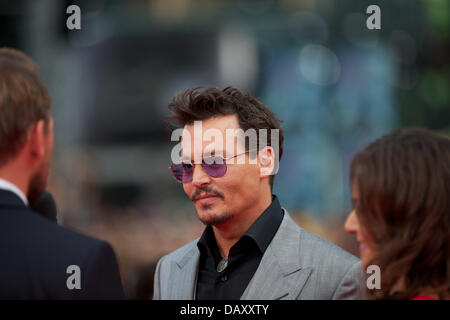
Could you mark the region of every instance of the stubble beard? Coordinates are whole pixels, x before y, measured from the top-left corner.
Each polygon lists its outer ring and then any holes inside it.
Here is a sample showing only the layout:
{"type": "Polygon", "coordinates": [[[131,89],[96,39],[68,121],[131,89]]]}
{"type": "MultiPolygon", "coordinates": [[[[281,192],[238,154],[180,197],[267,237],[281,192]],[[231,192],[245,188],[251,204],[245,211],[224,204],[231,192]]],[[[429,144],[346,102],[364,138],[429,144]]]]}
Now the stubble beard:
{"type": "Polygon", "coordinates": [[[48,162],[43,164],[39,170],[31,177],[29,185],[27,198],[31,206],[36,202],[44,191],[46,187],[47,182],[49,173],[49,167],[50,163],[48,162]]]}
{"type": "MultiPolygon", "coordinates": [[[[208,213],[206,214],[208,218],[202,218],[200,214],[197,216],[199,216],[199,220],[206,226],[213,226],[222,224],[228,221],[234,215],[231,213],[226,211],[219,214],[216,213],[218,212],[214,212],[208,213]]],[[[208,211],[212,210],[212,205],[208,204],[209,205],[202,205],[201,207],[202,211],[208,211]]]]}

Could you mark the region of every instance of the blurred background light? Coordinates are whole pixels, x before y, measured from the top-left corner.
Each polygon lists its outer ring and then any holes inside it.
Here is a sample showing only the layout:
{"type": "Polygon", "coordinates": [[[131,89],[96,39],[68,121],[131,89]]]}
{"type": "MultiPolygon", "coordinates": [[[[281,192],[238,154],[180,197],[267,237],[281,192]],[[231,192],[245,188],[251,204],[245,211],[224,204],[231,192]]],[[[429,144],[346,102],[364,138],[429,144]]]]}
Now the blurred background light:
{"type": "Polygon", "coordinates": [[[312,83],[320,85],[327,85],[332,84],[338,81],[340,75],[341,67],[337,56],[329,49],[321,45],[308,45],[301,49],[299,56],[299,65],[301,73],[306,79],[312,83]]]}
{"type": "Polygon", "coordinates": [[[366,49],[369,48],[374,48],[378,43],[378,32],[376,31],[370,30],[365,27],[366,23],[367,15],[360,13],[349,13],[344,16],[342,20],[342,26],[344,34],[347,40],[352,44],[358,47],[366,49]]]}
{"type": "Polygon", "coordinates": [[[305,12],[303,11],[292,14],[287,22],[289,27],[289,31],[293,39],[294,39],[301,45],[309,43],[325,43],[328,39],[328,28],[327,24],[322,17],[312,12],[305,12]]]}

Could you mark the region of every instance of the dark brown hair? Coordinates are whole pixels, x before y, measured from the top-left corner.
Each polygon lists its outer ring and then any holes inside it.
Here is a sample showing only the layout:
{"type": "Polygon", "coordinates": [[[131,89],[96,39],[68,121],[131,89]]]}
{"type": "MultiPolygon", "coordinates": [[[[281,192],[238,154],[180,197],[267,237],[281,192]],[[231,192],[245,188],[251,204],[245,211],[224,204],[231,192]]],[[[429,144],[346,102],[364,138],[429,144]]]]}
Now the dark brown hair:
{"type": "Polygon", "coordinates": [[[381,290],[368,290],[369,297],[377,299],[409,299],[423,292],[438,294],[440,298],[450,298],[450,139],[424,129],[404,129],[382,137],[360,151],[353,157],[350,168],[350,183],[359,191],[359,198],[355,208],[362,227],[374,241],[377,248],[370,264],[378,265],[381,270],[381,290]],[[397,291],[399,282],[402,286],[397,291]]]}
{"type": "MultiPolygon", "coordinates": [[[[206,120],[218,116],[236,114],[240,126],[244,131],[255,128],[259,144],[259,129],[267,129],[267,145],[272,147],[270,129],[279,129],[279,139],[278,143],[279,149],[278,160],[280,160],[283,152],[282,146],[284,138],[279,119],[273,114],[269,108],[248,93],[242,92],[234,87],[227,87],[222,90],[214,88],[209,88],[198,91],[202,88],[193,88],[175,96],[169,106],[171,113],[167,119],[167,128],[180,128],[199,120],[206,120]]],[[[273,187],[274,175],[271,175],[269,182],[272,189],[273,187]]],[[[258,145],[258,149],[265,147],[258,145]]],[[[246,150],[248,151],[248,144],[246,144],[246,150]]]]}
{"type": "Polygon", "coordinates": [[[18,50],[6,48],[0,48],[0,165],[4,165],[10,157],[14,156],[25,144],[27,136],[27,132],[31,125],[40,120],[45,120],[47,125],[50,115],[50,98],[46,88],[39,76],[38,68],[31,58],[18,50]]]}

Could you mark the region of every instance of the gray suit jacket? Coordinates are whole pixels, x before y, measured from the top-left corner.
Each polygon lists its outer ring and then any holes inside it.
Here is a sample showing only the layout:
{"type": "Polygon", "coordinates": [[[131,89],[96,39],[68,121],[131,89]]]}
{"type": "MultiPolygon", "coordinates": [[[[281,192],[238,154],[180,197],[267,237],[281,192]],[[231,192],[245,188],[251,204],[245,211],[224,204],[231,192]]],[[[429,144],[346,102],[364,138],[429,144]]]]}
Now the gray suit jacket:
{"type": "MultiPolygon", "coordinates": [[[[242,300],[303,299],[355,299],[363,295],[364,277],[359,259],[349,253],[327,241],[299,227],[286,211],[283,220],[271,243],[266,250],[258,268],[241,297],[242,300]]],[[[157,265],[154,282],[154,294],[153,299],[176,300],[188,300],[195,299],[196,281],[199,267],[200,255],[197,245],[197,239],[161,258],[157,265]]]]}

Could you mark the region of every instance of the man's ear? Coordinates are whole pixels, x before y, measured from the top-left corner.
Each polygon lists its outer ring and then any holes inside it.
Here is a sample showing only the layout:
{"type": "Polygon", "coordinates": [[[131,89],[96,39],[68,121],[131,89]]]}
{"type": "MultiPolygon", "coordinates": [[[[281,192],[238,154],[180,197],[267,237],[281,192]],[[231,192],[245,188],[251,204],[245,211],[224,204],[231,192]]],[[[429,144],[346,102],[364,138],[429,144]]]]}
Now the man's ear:
{"type": "Polygon", "coordinates": [[[44,158],[46,146],[46,133],[47,133],[45,121],[44,120],[40,120],[29,128],[27,143],[29,147],[30,153],[31,161],[40,161],[44,158]]]}
{"type": "Polygon", "coordinates": [[[265,176],[269,176],[273,174],[274,169],[275,165],[275,154],[274,149],[270,146],[266,146],[258,152],[259,163],[260,167],[260,175],[261,177],[265,176]]]}

